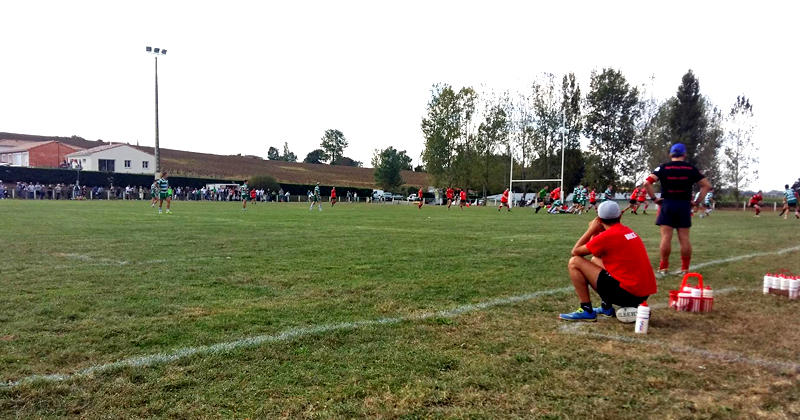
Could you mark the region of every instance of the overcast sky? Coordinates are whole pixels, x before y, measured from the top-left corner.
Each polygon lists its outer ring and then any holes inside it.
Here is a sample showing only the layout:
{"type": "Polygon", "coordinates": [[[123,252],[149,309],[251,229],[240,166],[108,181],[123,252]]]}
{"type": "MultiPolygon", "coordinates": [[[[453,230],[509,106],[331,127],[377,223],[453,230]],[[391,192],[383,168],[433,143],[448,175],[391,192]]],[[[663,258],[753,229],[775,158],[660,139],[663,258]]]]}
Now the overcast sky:
{"type": "Polygon", "coordinates": [[[417,165],[423,145],[420,125],[434,82],[487,89],[524,91],[541,72],[576,72],[586,93],[591,70],[610,66],[621,70],[632,85],[651,84],[656,97],[673,96],[683,74],[691,67],[700,79],[701,91],[715,104],[727,110],[740,93],[752,98],[757,126],[755,138],[760,147],[760,180],[751,187],[773,190],[800,176],[800,144],[796,130],[798,87],[798,8],[795,2],[603,1],[275,1],[189,1],[27,1],[0,2],[0,31],[4,58],[0,67],[0,131],[154,144],[154,59],[144,51],[147,44],[169,50],[159,62],[160,141],[161,147],[212,153],[266,155],[268,146],[280,147],[285,140],[300,159],[318,146],[325,128],[341,129],[350,143],[344,154],[369,165],[373,149],[391,146],[406,150],[417,165]]]}

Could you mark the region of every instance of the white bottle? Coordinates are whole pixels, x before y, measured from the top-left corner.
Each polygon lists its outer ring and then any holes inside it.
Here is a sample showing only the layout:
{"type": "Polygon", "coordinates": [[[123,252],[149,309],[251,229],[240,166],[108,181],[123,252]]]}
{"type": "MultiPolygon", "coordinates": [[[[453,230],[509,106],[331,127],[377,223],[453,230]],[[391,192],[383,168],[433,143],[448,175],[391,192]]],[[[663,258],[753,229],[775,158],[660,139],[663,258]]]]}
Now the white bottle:
{"type": "Polygon", "coordinates": [[[789,298],[792,299],[796,299],[798,298],[798,294],[800,294],[800,279],[796,278],[791,278],[789,282],[789,298]]]}
{"type": "Polygon", "coordinates": [[[646,302],[644,302],[638,306],[637,310],[637,314],[635,326],[635,333],[647,334],[649,325],[650,309],[646,302]]]}
{"type": "Polygon", "coordinates": [[[763,281],[763,294],[767,294],[769,293],[769,289],[771,286],[772,281],[771,280],[771,275],[772,274],[768,273],[764,276],[763,281]]]}
{"type": "Polygon", "coordinates": [[[702,289],[694,288],[691,293],[690,307],[688,310],[691,312],[701,312],[702,299],[701,294],[702,296],[702,289]]]}
{"type": "Polygon", "coordinates": [[[713,308],[713,304],[714,296],[713,290],[709,287],[703,290],[702,312],[711,312],[713,308]]]}

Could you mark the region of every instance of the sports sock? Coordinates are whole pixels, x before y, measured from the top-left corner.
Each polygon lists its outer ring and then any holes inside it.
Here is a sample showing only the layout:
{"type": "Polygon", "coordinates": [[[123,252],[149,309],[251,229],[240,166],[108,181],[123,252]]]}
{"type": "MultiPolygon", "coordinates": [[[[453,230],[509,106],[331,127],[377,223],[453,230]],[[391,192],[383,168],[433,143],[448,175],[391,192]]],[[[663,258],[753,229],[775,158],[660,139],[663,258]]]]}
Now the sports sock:
{"type": "Polygon", "coordinates": [[[601,304],[602,309],[607,311],[613,308],[612,304],[610,304],[604,301],[602,301],[601,304]]]}
{"type": "Polygon", "coordinates": [[[668,260],[660,260],[659,266],[659,270],[667,270],[669,265],[668,260]]]}
{"type": "Polygon", "coordinates": [[[591,302],[590,301],[588,302],[581,302],[580,304],[580,308],[584,310],[584,312],[591,313],[593,313],[593,310],[591,302]]]}
{"type": "Polygon", "coordinates": [[[681,256],[681,270],[684,271],[688,271],[690,264],[691,256],[685,257],[687,256],[681,256]]]}

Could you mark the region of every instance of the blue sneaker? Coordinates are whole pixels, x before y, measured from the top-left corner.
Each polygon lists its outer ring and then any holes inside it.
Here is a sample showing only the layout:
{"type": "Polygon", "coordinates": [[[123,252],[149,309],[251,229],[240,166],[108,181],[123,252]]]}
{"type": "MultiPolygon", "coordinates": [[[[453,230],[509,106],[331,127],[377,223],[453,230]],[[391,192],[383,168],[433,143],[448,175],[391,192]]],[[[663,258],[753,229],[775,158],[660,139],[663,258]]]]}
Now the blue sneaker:
{"type": "Polygon", "coordinates": [[[563,313],[558,316],[561,320],[573,321],[596,322],[597,316],[594,312],[590,313],[586,312],[580,307],[577,311],[570,313],[563,313]]]}
{"type": "Polygon", "coordinates": [[[616,316],[614,308],[612,307],[607,310],[603,309],[602,306],[601,307],[597,307],[593,308],[594,313],[602,317],[609,318],[613,318],[616,316]]]}

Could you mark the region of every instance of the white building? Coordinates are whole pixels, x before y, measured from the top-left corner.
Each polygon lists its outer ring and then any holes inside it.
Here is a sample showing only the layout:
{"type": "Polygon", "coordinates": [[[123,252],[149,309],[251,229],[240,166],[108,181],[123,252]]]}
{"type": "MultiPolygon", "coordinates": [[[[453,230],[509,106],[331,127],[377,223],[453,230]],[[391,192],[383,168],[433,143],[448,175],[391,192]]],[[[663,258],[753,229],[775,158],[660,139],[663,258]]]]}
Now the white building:
{"type": "Polygon", "coordinates": [[[155,166],[155,160],[154,156],[144,152],[125,144],[110,144],[88,149],[66,155],[66,157],[73,166],[80,165],[83,170],[114,172],[121,173],[154,174],[155,166]]]}

